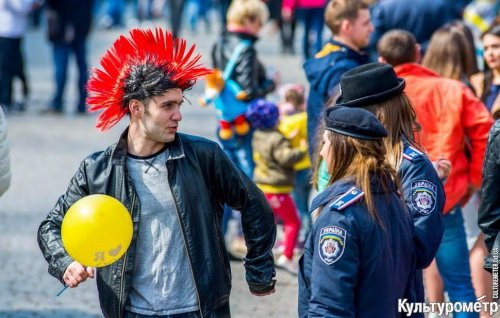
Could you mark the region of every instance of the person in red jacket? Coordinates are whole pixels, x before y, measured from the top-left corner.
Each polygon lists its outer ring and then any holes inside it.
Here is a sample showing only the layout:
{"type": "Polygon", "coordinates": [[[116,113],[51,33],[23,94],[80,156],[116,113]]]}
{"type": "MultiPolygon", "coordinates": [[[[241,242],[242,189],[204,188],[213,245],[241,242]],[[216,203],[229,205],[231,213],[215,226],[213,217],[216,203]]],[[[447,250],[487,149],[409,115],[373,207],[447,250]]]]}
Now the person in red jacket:
{"type": "MultiPolygon", "coordinates": [[[[433,71],[415,63],[420,59],[419,46],[411,33],[401,30],[394,30],[384,34],[377,47],[380,62],[391,64],[399,77],[404,78],[407,84],[405,92],[413,104],[417,115],[417,121],[423,126],[419,136],[421,143],[428,153],[429,158],[434,161],[443,156],[451,161],[452,169],[444,186],[447,199],[444,210],[444,222],[445,230],[443,239],[436,255],[436,261],[451,302],[474,302],[476,298],[472,287],[463,219],[461,208],[478,189],[482,180],[482,168],[488,133],[493,121],[484,104],[462,82],[442,77],[433,71]],[[470,150],[470,156],[465,155],[467,146],[470,150]]],[[[455,317],[478,317],[465,313],[457,313],[455,317]]]]}

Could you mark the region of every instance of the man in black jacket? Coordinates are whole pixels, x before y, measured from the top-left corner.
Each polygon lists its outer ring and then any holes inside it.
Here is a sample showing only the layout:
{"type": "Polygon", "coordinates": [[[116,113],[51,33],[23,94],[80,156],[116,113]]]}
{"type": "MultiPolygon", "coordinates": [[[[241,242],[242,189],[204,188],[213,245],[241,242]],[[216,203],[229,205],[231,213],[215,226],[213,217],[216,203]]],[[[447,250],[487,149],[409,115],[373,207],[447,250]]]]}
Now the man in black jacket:
{"type": "Polygon", "coordinates": [[[478,213],[478,220],[479,226],[484,235],[484,240],[489,253],[485,259],[484,268],[491,272],[495,266],[498,270],[498,258],[500,246],[500,200],[498,184],[500,177],[500,120],[497,120],[491,129],[489,135],[483,168],[483,181],[481,187],[481,202],[478,213]]]}
{"type": "Polygon", "coordinates": [[[98,120],[98,128],[105,131],[127,114],[130,118],[130,123],[118,142],[103,151],[92,154],[82,162],[68,189],[40,226],[38,234],[39,245],[49,265],[49,272],[63,283],[73,288],[90,277],[96,276],[101,308],[105,317],[142,317],[163,315],[189,317],[229,317],[229,297],[231,285],[230,267],[222,236],[221,223],[224,203],[240,211],[248,252],[245,259],[246,277],[251,293],[260,296],[274,293],[275,274],[272,252],[276,233],[273,214],[263,195],[245,175],[235,167],[216,143],[202,138],[176,133],[182,117],[180,107],[183,102],[183,91],[192,87],[198,77],[210,71],[197,63],[199,56],[191,57],[192,50],[187,53],[184,39],[174,43],[172,35],[157,28],[156,33],[150,31],[132,30],[129,38],[121,36],[101,60],[102,70],[97,70],[91,77],[88,84],[89,96],[87,102],[91,111],[104,110],[98,120]],[[93,270],[75,261],[66,253],[61,240],[60,229],[63,218],[70,206],[82,197],[96,193],[107,194],[118,199],[127,207],[134,221],[134,231],[131,245],[123,257],[113,264],[93,270]]]}

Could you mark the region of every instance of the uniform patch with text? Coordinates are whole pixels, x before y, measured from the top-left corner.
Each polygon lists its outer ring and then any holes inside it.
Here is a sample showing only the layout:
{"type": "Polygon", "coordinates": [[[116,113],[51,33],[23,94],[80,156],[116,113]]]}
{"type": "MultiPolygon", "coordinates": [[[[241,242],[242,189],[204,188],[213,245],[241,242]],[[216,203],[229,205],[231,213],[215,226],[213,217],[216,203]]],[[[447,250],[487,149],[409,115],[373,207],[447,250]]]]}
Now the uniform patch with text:
{"type": "Polygon", "coordinates": [[[419,180],[411,183],[412,203],[413,206],[420,214],[427,215],[434,211],[436,205],[437,187],[433,183],[426,180],[419,180]]]}
{"type": "Polygon", "coordinates": [[[336,262],[342,255],[344,251],[346,240],[346,230],[340,227],[334,226],[323,227],[320,231],[319,244],[319,255],[322,260],[325,264],[330,265],[336,262]]]}

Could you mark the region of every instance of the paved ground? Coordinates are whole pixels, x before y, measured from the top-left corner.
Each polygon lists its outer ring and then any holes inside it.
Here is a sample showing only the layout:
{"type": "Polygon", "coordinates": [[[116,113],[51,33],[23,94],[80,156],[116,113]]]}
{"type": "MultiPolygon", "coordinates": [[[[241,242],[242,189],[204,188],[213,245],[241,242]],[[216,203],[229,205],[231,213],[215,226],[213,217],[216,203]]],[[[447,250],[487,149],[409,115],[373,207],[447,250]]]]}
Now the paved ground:
{"type": "MultiPolygon", "coordinates": [[[[39,317],[52,318],[73,317],[88,318],[101,316],[94,281],[86,283],[76,289],[68,290],[60,297],[55,296],[62,286],[47,273],[47,265],[38,248],[36,241],[37,228],[59,196],[65,189],[80,161],[84,156],[115,141],[125,125],[121,124],[104,134],[99,133],[93,127],[96,118],[92,115],[81,117],[73,115],[76,92],[73,67],[67,89],[67,105],[66,114],[60,117],[39,114],[39,110],[45,107],[50,99],[53,88],[50,46],[46,43],[43,31],[30,31],[25,41],[25,52],[33,91],[30,105],[26,113],[8,115],[13,178],[11,188],[0,200],[0,317],[39,317]]],[[[295,278],[284,272],[278,272],[277,294],[263,298],[251,296],[245,283],[242,263],[233,262],[233,288],[231,306],[234,317],[296,317],[297,282],[295,278]]],[[[259,44],[260,54],[266,65],[272,66],[281,71],[284,82],[304,82],[300,59],[292,57],[281,57],[278,53],[278,36],[266,32],[259,44]]],[[[201,84],[189,93],[193,106],[184,106],[184,119],[180,126],[182,131],[214,138],[215,116],[212,108],[202,109],[195,103],[201,91],[201,84]]],[[[91,37],[89,49],[91,65],[96,66],[100,56],[120,32],[116,31],[96,31],[91,37]]],[[[205,62],[215,35],[202,32],[198,34],[187,33],[186,37],[192,42],[198,43],[199,51],[205,54],[205,62]]]]}

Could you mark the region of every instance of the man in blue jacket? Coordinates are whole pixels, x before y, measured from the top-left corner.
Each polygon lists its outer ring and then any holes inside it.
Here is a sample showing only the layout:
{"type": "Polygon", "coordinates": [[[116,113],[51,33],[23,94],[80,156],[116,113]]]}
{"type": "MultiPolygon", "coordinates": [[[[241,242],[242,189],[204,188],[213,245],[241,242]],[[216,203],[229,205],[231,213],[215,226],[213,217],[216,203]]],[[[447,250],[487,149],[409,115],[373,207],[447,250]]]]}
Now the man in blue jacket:
{"type": "Polygon", "coordinates": [[[305,72],[310,85],[310,90],[307,105],[308,120],[307,124],[309,151],[312,159],[317,147],[316,142],[317,130],[325,103],[334,92],[342,74],[355,67],[369,62],[369,56],[360,50],[368,45],[370,36],[373,31],[373,26],[370,19],[369,6],[361,0],[331,0],[328,4],[325,11],[325,23],[334,36],[313,59],[307,61],[304,65],[305,72]]]}

